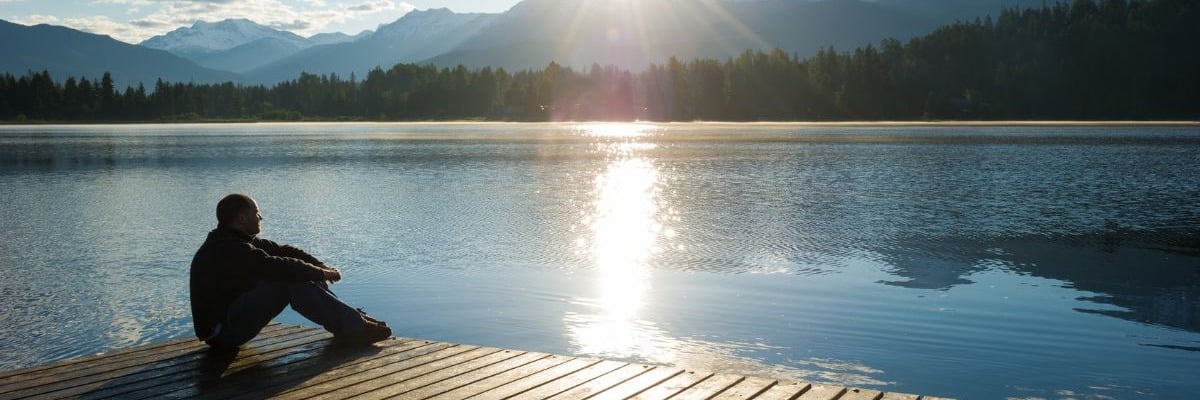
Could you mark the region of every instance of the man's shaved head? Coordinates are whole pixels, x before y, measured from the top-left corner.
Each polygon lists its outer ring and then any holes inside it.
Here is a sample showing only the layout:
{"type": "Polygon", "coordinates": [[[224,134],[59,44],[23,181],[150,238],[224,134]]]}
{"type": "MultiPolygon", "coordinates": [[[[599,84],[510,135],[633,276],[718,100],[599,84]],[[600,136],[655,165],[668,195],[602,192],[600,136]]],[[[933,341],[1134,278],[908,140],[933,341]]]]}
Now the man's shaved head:
{"type": "Polygon", "coordinates": [[[244,194],[234,193],[226,196],[219,201],[217,205],[216,212],[219,225],[229,226],[235,222],[239,216],[243,215],[248,212],[253,212],[256,208],[256,204],[253,198],[244,194]]]}

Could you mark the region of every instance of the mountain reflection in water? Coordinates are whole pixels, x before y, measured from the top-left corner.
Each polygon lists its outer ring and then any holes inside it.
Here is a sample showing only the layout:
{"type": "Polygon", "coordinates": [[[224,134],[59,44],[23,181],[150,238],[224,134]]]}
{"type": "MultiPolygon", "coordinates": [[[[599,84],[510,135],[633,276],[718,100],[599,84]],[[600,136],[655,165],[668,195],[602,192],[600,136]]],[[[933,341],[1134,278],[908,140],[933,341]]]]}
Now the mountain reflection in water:
{"type": "Polygon", "coordinates": [[[907,243],[923,243],[929,247],[910,246],[904,249],[880,249],[881,260],[892,267],[888,272],[904,280],[883,282],[900,287],[946,290],[956,285],[971,284],[970,275],[979,271],[996,268],[1012,272],[1061,281],[1065,287],[1098,294],[1080,300],[1115,306],[1121,310],[1080,308],[1079,312],[1100,314],[1140,323],[1154,324],[1196,332],[1200,330],[1200,231],[1188,229],[1167,229],[1155,231],[1138,231],[1114,227],[1091,235],[1048,237],[1041,236],[1006,238],[984,241],[973,241],[958,238],[907,240],[907,243]]]}

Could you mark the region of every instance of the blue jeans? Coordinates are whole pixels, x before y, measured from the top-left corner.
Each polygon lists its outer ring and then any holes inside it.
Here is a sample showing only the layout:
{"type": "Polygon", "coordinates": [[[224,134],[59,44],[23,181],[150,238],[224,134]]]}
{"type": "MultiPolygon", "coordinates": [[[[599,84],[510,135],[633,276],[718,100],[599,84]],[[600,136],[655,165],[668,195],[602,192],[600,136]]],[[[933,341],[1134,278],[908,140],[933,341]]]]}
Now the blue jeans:
{"type": "Polygon", "coordinates": [[[365,321],[357,310],[339,300],[329,289],[325,282],[292,283],[259,281],[254,288],[238,297],[231,305],[224,320],[217,327],[218,333],[205,341],[211,346],[222,348],[233,348],[245,343],[252,339],[276,316],[287,306],[336,335],[364,329],[365,321]]]}

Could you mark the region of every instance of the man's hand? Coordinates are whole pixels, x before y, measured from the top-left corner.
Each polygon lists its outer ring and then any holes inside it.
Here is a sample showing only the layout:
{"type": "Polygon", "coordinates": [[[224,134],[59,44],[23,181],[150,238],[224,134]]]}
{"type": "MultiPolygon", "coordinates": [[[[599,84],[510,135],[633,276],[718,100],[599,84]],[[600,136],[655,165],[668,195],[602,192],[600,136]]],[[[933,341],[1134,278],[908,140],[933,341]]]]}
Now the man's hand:
{"type": "Polygon", "coordinates": [[[336,282],[340,280],[342,276],[339,270],[333,267],[329,266],[324,266],[325,272],[325,280],[329,282],[336,282]]]}

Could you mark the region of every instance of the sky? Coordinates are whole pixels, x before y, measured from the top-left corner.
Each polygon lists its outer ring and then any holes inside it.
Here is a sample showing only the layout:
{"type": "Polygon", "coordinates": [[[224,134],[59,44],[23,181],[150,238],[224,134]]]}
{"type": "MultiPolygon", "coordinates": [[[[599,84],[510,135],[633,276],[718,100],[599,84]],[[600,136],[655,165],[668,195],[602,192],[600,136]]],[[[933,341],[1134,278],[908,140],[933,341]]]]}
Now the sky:
{"type": "Polygon", "coordinates": [[[266,26],[293,32],[306,37],[323,32],[341,32],[353,35],[367,29],[374,30],[378,25],[392,22],[414,9],[448,8],[459,13],[475,12],[498,13],[510,8],[520,0],[0,0],[0,19],[25,25],[46,24],[66,26],[83,31],[111,36],[116,39],[135,44],[154,36],[185,26],[190,26],[198,20],[212,22],[233,18],[245,18],[266,26]]]}

